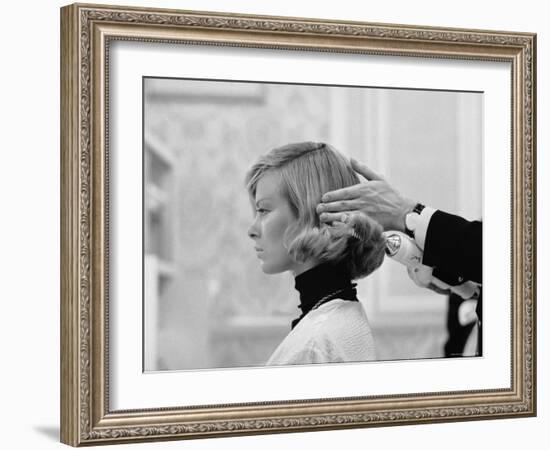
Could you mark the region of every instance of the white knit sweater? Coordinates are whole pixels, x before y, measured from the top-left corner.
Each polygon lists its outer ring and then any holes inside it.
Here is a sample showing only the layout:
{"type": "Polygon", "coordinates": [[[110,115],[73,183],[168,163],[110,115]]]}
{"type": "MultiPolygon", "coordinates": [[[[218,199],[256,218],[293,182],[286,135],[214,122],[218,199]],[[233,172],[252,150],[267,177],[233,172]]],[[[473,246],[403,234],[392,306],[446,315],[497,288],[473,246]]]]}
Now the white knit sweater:
{"type": "Polygon", "coordinates": [[[373,335],[364,310],[360,302],[337,299],[330,301],[311,311],[305,316],[285,338],[277,348],[266,364],[272,365],[303,364],[337,362],[367,361],[376,359],[373,335]]]}

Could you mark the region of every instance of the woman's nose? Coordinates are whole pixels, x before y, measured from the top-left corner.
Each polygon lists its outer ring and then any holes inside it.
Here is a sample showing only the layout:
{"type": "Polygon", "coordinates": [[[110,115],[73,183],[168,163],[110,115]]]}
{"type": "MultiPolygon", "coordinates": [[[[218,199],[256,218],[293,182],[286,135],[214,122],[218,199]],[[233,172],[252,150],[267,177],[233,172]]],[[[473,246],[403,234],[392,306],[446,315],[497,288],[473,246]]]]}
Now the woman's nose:
{"type": "Polygon", "coordinates": [[[254,221],[250,226],[248,230],[248,236],[253,239],[259,237],[257,225],[257,221],[255,219],[254,221]]]}

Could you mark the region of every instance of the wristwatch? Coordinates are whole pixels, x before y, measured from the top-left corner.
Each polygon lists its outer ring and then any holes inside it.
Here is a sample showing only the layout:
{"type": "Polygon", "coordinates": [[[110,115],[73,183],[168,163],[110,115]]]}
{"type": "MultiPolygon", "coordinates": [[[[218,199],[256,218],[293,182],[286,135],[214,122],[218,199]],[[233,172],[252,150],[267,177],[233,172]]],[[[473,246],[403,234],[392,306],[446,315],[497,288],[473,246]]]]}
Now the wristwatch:
{"type": "Polygon", "coordinates": [[[420,219],[420,215],[425,207],[426,206],[420,203],[417,203],[414,207],[412,211],[406,214],[405,219],[405,230],[406,234],[413,238],[416,236],[414,234],[420,219]]]}

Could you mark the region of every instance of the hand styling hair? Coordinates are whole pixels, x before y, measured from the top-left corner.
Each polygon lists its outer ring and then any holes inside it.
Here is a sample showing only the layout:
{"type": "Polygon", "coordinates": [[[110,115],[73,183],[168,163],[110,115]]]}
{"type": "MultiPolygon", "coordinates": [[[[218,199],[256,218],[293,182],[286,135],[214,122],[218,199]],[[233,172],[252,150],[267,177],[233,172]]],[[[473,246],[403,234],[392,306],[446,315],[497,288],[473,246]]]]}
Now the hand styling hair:
{"type": "Polygon", "coordinates": [[[347,159],[331,146],[324,143],[302,142],[285,145],[272,150],[258,160],[252,167],[246,177],[246,185],[250,195],[255,197],[257,183],[267,171],[274,171],[281,176],[281,192],[288,200],[297,221],[296,225],[288,229],[285,234],[285,245],[291,257],[297,261],[302,262],[312,259],[322,262],[338,262],[344,260],[348,263],[352,279],[365,277],[381,265],[383,260],[385,243],[382,233],[382,227],[376,222],[363,214],[350,214],[347,223],[330,226],[320,223],[316,208],[324,193],[356,184],[361,182],[347,159]]]}

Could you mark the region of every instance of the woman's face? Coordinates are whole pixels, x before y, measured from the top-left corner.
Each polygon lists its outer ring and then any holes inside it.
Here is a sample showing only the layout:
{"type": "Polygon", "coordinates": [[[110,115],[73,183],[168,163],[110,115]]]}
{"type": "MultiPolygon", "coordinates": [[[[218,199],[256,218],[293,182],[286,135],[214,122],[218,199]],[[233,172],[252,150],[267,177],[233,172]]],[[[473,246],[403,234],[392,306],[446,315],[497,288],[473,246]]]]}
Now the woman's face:
{"type": "Polygon", "coordinates": [[[280,175],[274,171],[268,171],[259,180],[256,187],[256,194],[253,200],[255,209],[254,220],[248,231],[248,235],[254,240],[257,255],[261,262],[261,267],[264,273],[269,274],[280,273],[289,270],[296,272],[301,265],[292,260],[283,244],[284,234],[288,227],[296,222],[296,218],[291,209],[289,202],[280,191],[280,175]]]}

